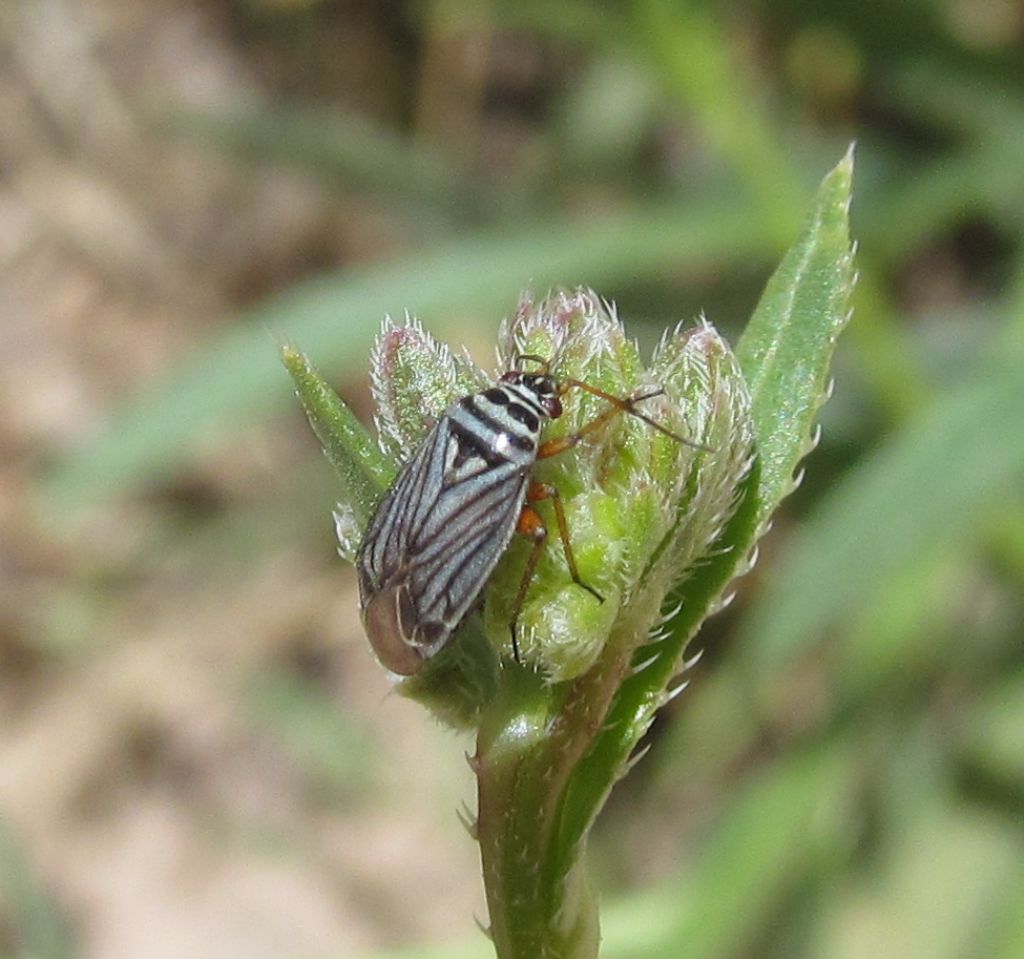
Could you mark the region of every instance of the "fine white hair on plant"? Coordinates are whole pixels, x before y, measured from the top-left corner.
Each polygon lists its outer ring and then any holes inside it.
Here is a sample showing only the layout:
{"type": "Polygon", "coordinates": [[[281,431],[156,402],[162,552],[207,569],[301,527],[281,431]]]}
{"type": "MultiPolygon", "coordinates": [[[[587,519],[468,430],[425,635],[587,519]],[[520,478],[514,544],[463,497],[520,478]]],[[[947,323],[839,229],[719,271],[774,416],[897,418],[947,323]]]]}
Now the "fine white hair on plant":
{"type": "Polygon", "coordinates": [[[346,503],[338,503],[332,513],[334,521],[338,545],[338,553],[340,557],[350,563],[354,563],[362,533],[361,525],[358,520],[352,506],[346,503]]]}
{"type": "Polygon", "coordinates": [[[400,462],[406,460],[450,403],[459,396],[480,390],[489,379],[466,354],[455,355],[447,345],[436,340],[408,311],[400,325],[387,315],[375,340],[370,357],[371,390],[376,406],[375,423],[382,452],[400,462]]]}

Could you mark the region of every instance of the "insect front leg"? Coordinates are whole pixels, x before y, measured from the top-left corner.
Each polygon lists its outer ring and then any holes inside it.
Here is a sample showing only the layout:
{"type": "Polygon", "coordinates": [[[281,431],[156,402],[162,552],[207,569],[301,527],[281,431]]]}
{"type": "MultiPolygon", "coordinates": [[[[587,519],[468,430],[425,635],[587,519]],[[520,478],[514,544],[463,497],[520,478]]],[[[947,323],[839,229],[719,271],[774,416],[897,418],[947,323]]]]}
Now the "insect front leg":
{"type": "Polygon", "coordinates": [[[547,529],[541,516],[532,504],[548,499],[552,500],[563,548],[571,578],[574,583],[587,591],[603,604],[604,598],[596,590],[584,582],[579,575],[571,545],[563,503],[558,488],[548,483],[534,482],[528,487],[526,499],[517,526],[517,532],[531,540],[533,545],[520,585],[513,603],[510,625],[514,658],[521,663],[516,632],[517,622],[540,557],[540,553],[547,539],[547,529]]]}

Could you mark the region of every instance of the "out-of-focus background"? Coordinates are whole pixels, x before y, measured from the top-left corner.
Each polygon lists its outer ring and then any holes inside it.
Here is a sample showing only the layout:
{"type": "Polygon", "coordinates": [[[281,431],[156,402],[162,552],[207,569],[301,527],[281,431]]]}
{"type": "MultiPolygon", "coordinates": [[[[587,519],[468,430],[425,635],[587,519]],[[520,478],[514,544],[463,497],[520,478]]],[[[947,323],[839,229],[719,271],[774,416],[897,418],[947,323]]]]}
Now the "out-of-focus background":
{"type": "Polygon", "coordinates": [[[475,848],[455,818],[473,788],[460,739],[390,692],[359,631],[353,573],[334,555],[331,478],[275,357],[281,339],[305,349],[368,422],[367,350],[383,314],[412,310],[435,333],[490,363],[495,329],[524,287],[588,284],[612,299],[642,344],[700,311],[735,339],[809,204],[816,183],[856,139],[854,228],[861,278],[818,448],[731,608],[706,626],[692,688],[659,717],[650,755],[616,790],[594,836],[592,868],[604,902],[608,957],[998,958],[1024,957],[1024,188],[1024,7],[1009,0],[474,2],[470,0],[5,0],[0,14],[0,956],[45,959],[486,956],[473,916],[485,917],[475,848]]]}

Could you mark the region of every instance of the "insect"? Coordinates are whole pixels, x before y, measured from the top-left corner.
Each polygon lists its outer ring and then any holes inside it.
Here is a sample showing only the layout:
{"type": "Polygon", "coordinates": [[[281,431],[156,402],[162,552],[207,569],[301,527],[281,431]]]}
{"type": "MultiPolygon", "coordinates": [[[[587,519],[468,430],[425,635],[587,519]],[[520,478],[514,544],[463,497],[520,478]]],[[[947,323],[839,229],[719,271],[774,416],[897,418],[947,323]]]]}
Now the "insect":
{"type": "Polygon", "coordinates": [[[366,633],[382,665],[400,675],[413,675],[427,659],[441,650],[480,597],[487,580],[517,530],[534,544],[514,602],[510,625],[514,655],[520,660],[515,625],[548,533],[535,503],[551,499],[571,579],[602,603],[604,598],[580,578],[572,551],[565,513],[557,488],[531,479],[536,461],[565,452],[620,413],[632,414],[675,440],[692,445],[639,410],[635,405],[662,393],[661,388],[622,399],[577,379],[555,379],[543,357],[523,353],[493,387],[458,399],[447,408],[381,500],[371,518],[356,557],[362,619],[366,633]],[[562,395],[577,388],[607,401],[609,406],[575,433],[541,443],[540,436],[544,423],[562,416],[562,395]],[[534,372],[521,368],[525,362],[538,365],[534,372]]]}

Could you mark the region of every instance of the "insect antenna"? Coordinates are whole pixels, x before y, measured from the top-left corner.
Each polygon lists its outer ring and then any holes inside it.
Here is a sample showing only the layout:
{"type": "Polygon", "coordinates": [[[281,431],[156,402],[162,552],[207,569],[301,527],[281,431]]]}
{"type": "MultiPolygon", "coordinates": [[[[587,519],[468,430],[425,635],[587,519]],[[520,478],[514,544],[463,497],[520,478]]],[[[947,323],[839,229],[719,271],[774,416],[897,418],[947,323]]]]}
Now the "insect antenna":
{"type": "Polygon", "coordinates": [[[676,441],[691,448],[710,453],[714,453],[715,449],[706,445],[690,440],[671,430],[641,411],[634,408],[633,404],[665,394],[665,390],[660,387],[647,393],[632,397],[625,401],[624,412],[634,416],[658,431],[676,441]]]}
{"type": "Polygon", "coordinates": [[[549,451],[540,453],[540,456],[551,455],[574,444],[584,436],[601,426],[620,411],[636,417],[659,432],[684,445],[706,452],[715,453],[713,448],[688,439],[672,431],[636,407],[637,403],[665,394],[665,390],[660,387],[638,395],[623,398],[607,392],[584,381],[572,378],[567,378],[559,382],[559,394],[564,395],[568,390],[576,388],[605,400],[612,405],[612,409],[594,418],[571,438],[564,438],[549,445],[549,451]]]}
{"type": "Polygon", "coordinates": [[[547,359],[537,354],[519,353],[515,355],[513,362],[513,369],[519,370],[523,361],[531,361],[536,363],[540,367],[539,374],[544,375],[548,373],[550,368],[550,363],[547,359]]]}

